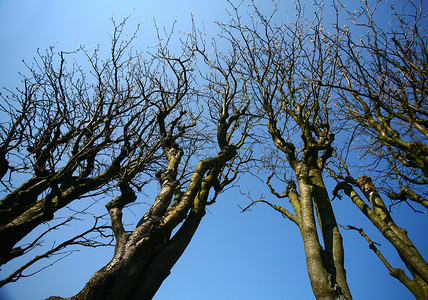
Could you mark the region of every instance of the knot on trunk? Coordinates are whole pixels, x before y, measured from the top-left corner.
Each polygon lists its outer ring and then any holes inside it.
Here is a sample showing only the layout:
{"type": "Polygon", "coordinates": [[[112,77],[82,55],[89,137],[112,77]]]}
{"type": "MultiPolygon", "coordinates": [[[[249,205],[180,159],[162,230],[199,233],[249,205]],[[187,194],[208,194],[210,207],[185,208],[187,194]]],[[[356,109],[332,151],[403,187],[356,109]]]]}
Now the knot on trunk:
{"type": "Polygon", "coordinates": [[[289,180],[287,184],[286,191],[286,195],[290,194],[288,193],[292,191],[297,191],[297,187],[295,182],[293,180],[289,180]]]}
{"type": "Polygon", "coordinates": [[[356,183],[363,193],[369,193],[375,191],[377,191],[376,190],[373,183],[372,182],[371,178],[368,176],[359,176],[358,180],[356,180],[356,183]]]}
{"type": "Polygon", "coordinates": [[[169,169],[161,169],[163,170],[159,170],[155,173],[155,177],[159,180],[161,185],[163,185],[166,183],[170,182],[174,182],[176,181],[175,179],[177,175],[177,173],[175,170],[169,169]]]}

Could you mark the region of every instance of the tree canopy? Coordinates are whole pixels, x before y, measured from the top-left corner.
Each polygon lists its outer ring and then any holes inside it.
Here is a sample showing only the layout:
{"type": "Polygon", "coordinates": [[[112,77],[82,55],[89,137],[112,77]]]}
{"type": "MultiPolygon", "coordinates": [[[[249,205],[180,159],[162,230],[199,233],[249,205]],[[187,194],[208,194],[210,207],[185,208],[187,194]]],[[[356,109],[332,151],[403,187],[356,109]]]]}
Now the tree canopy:
{"type": "Polygon", "coordinates": [[[23,256],[27,260],[0,281],[3,286],[21,279],[35,263],[57,255],[64,255],[74,245],[94,247],[114,245],[114,253],[109,263],[97,271],[72,299],[151,299],[192,240],[209,207],[235,193],[242,212],[256,214],[262,204],[298,227],[309,280],[316,299],[352,299],[353,289],[348,280],[351,270],[346,268],[346,230],[356,230],[386,270],[418,299],[428,298],[428,265],[420,248],[394,215],[396,208],[405,204],[412,209],[407,214],[420,214],[427,206],[428,147],[427,142],[427,34],[422,4],[411,1],[396,5],[375,1],[364,1],[350,8],[339,2],[307,4],[297,0],[293,17],[284,18],[278,1],[270,12],[253,2],[228,3],[229,21],[217,23],[218,35],[211,41],[194,21],[188,34],[157,29],[157,45],[146,50],[135,48],[139,26],[133,34],[124,34],[128,17],[119,23],[112,18],[113,29],[108,55],[99,47],[68,52],[54,48],[41,52],[27,68],[20,87],[2,92],[1,114],[6,121],[1,123],[0,172],[4,192],[0,205],[0,263],[8,264],[23,256]],[[88,216],[93,220],[91,226],[70,238],[61,240],[41,254],[34,255],[45,237],[54,231],[77,226],[75,221],[88,216]],[[361,224],[340,223],[349,216],[338,213],[335,208],[339,199],[353,205],[354,212],[361,214],[361,224]],[[135,208],[133,225],[123,215],[143,194],[150,199],[144,211],[135,208]],[[371,235],[383,238],[395,252],[386,254],[371,235]],[[254,192],[246,184],[252,181],[264,181],[264,189],[254,192]],[[92,208],[100,200],[105,207],[104,213],[92,208]],[[384,10],[389,13],[387,22],[380,18],[384,10]],[[58,219],[57,215],[66,209],[67,217],[58,219]],[[77,202],[84,203],[84,208],[72,209],[77,202]],[[47,222],[49,228],[40,231],[47,222]]]}

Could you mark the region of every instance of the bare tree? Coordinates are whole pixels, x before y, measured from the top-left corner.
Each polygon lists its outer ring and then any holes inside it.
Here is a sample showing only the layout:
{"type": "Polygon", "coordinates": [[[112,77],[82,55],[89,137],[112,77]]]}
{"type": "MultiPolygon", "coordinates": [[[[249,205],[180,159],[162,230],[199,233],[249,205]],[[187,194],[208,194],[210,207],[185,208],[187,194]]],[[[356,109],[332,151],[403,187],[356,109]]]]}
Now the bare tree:
{"type": "MultiPolygon", "coordinates": [[[[410,1],[400,11],[391,5],[392,17],[390,30],[376,22],[376,11],[367,0],[351,12],[339,3],[333,2],[333,26],[324,24],[325,6],[316,3],[314,13],[305,14],[300,2],[296,1],[296,17],[291,20],[277,22],[278,5],[268,16],[251,1],[252,15],[242,14],[241,6],[231,4],[231,23],[219,23],[221,41],[208,50],[203,36],[195,30],[181,39],[177,51],[171,51],[172,35],[159,36],[159,43],[149,55],[131,50],[136,35],[123,39],[124,22],[114,26],[110,59],[102,60],[100,49],[91,54],[84,49],[71,53],[49,51],[29,67],[31,76],[24,77],[22,90],[12,91],[3,98],[2,114],[9,116],[10,122],[1,123],[0,168],[1,181],[7,194],[0,203],[0,238],[6,242],[1,246],[1,263],[6,262],[28,251],[16,244],[41,223],[52,220],[56,211],[76,200],[104,196],[110,224],[96,224],[83,233],[60,244],[51,251],[59,251],[74,243],[97,243],[98,237],[88,240],[87,235],[96,232],[106,237],[105,229],[112,228],[116,249],[112,260],[93,275],[80,292],[69,299],[151,299],[189,243],[204,215],[208,205],[214,204],[219,194],[232,185],[258,145],[265,151],[257,164],[257,177],[262,178],[273,197],[251,201],[244,211],[258,203],[265,203],[298,226],[303,241],[308,273],[316,299],[352,299],[346,276],[342,238],[329,195],[339,198],[342,190],[397,251],[412,277],[390,263],[362,229],[351,224],[345,229],[355,229],[362,235],[393,277],[397,278],[419,299],[427,299],[428,265],[405,231],[397,225],[384,200],[386,193],[392,200],[417,202],[426,207],[427,160],[426,127],[427,52],[422,10],[410,1]],[[123,210],[137,199],[151,183],[157,181],[161,189],[134,227],[125,226],[123,210]],[[354,153],[372,162],[360,169],[351,164],[357,159],[354,153]],[[85,57],[86,65],[68,64],[71,55],[85,57]],[[325,184],[328,174],[339,182],[330,192],[325,184]],[[289,198],[290,205],[275,203],[276,199],[289,198]],[[354,179],[352,174],[364,175],[354,179]]],[[[49,250],[45,256],[36,257],[4,280],[2,284],[16,280],[29,264],[53,254],[49,250]]],[[[375,0],[375,7],[386,4],[375,0]]]]}
{"type": "Polygon", "coordinates": [[[342,238],[338,228],[323,177],[324,164],[332,155],[334,135],[330,126],[330,114],[331,88],[320,86],[318,82],[334,83],[335,67],[330,59],[332,48],[326,46],[323,29],[321,25],[322,11],[316,12],[314,21],[306,20],[299,6],[297,6],[297,19],[276,26],[274,21],[276,10],[270,15],[265,15],[253,4],[254,13],[251,17],[251,25],[244,22],[238,6],[233,8],[231,24],[222,25],[222,29],[233,47],[238,47],[242,57],[239,62],[239,73],[245,85],[246,94],[266,121],[273,147],[270,153],[266,153],[263,159],[267,171],[266,182],[272,194],[279,198],[288,198],[294,211],[265,200],[255,200],[245,210],[256,203],[265,202],[297,225],[303,240],[308,272],[313,291],[317,299],[352,299],[346,279],[342,238]],[[274,185],[278,183],[278,178],[281,185],[286,185],[285,192],[278,192],[274,185]],[[317,226],[321,228],[322,240],[318,237],[317,226]]]}
{"type": "MultiPolygon", "coordinates": [[[[2,181],[9,192],[1,202],[2,214],[1,238],[8,242],[2,243],[2,258],[5,262],[23,253],[24,249],[13,246],[38,225],[53,218],[56,211],[77,199],[90,196],[115,195],[106,205],[115,239],[115,252],[111,261],[92,276],[86,286],[73,299],[151,299],[189,243],[206,211],[206,206],[214,203],[220,193],[234,182],[241,166],[248,158],[245,152],[239,153],[240,149],[245,147],[252,118],[248,113],[249,102],[242,94],[242,87],[231,75],[235,62],[216,57],[210,60],[206,54],[202,55],[202,65],[197,67],[198,50],[193,37],[181,43],[177,51],[170,51],[172,34],[160,35],[156,51],[147,57],[144,52],[133,52],[131,46],[136,34],[127,39],[122,37],[126,20],[114,27],[110,59],[100,60],[98,48],[92,55],[84,49],[78,50],[86,60],[87,66],[74,65],[67,70],[67,56],[75,53],[60,52],[58,66],[53,51],[39,57],[34,66],[29,67],[32,77],[24,79],[24,90],[11,93],[5,100],[4,112],[9,114],[11,121],[2,125],[2,149],[9,178],[2,181]],[[137,199],[139,193],[153,180],[159,181],[160,191],[132,231],[125,230],[122,209],[137,199]],[[15,182],[21,178],[15,174],[28,174],[29,179],[16,187],[15,182]],[[85,67],[90,67],[91,78],[87,78],[85,67]]],[[[83,237],[84,233],[51,250],[59,250],[83,237]]],[[[21,267],[1,284],[12,281],[21,275],[21,267]]],[[[105,227],[94,226],[91,230],[101,230],[105,227]]]]}
{"type": "MultiPolygon", "coordinates": [[[[121,39],[125,22],[115,26],[111,48],[111,57],[104,62],[99,59],[99,49],[90,54],[82,48],[77,52],[85,57],[93,75],[89,79],[82,67],[76,64],[68,66],[66,57],[77,53],[59,52],[57,61],[52,48],[37,59],[29,68],[30,76],[24,77],[23,88],[12,91],[4,98],[3,113],[9,115],[9,120],[1,125],[2,136],[1,151],[9,174],[1,179],[7,193],[0,203],[0,236],[3,241],[1,247],[1,264],[23,253],[23,249],[14,245],[40,224],[53,218],[55,212],[77,199],[102,194],[118,185],[125,178],[133,179],[132,184],[139,188],[145,185],[159,166],[158,159],[161,146],[156,130],[157,116],[156,97],[162,87],[155,79],[163,71],[160,64],[156,65],[156,61],[141,61],[139,55],[128,56],[128,48],[135,36],[128,40],[121,39]]],[[[186,83],[181,83],[174,91],[177,95],[184,94],[188,88],[186,83]]]]}
{"type": "Polygon", "coordinates": [[[427,79],[428,81],[427,64],[428,59],[426,18],[422,9],[422,2],[407,1],[402,5],[388,5],[379,1],[365,1],[358,10],[350,12],[343,7],[338,7],[350,20],[350,24],[337,26],[343,40],[339,46],[341,54],[335,59],[343,79],[337,85],[345,120],[355,128],[350,139],[357,148],[361,156],[372,162],[366,167],[377,171],[375,176],[381,190],[394,201],[412,201],[408,204],[417,203],[427,208],[428,159],[427,79]],[[386,23],[383,16],[387,10],[391,16],[386,23]],[[353,32],[364,29],[362,36],[355,36],[353,32]]]}
{"type": "MultiPolygon", "coordinates": [[[[275,146],[265,154],[262,161],[270,172],[266,176],[266,183],[272,194],[279,198],[288,198],[295,213],[266,199],[254,200],[245,210],[259,202],[266,203],[299,226],[305,246],[309,276],[316,299],[351,298],[344,269],[342,241],[324,182],[324,170],[328,170],[333,177],[344,179],[332,193],[335,197],[341,188],[394,247],[413,277],[409,278],[402,269],[393,268],[377,248],[375,252],[394,277],[398,279],[419,299],[426,299],[426,262],[409,238],[406,231],[395,223],[378,190],[367,175],[352,179],[346,160],[353,159],[352,152],[371,159],[373,163],[363,168],[354,169],[359,173],[380,174],[376,179],[391,198],[403,201],[409,199],[425,205],[426,165],[426,66],[426,33],[421,25],[423,18],[421,8],[409,1],[401,13],[392,6],[391,32],[375,22],[375,11],[366,0],[356,10],[348,11],[339,3],[333,3],[333,26],[323,24],[324,6],[315,4],[314,15],[303,15],[303,9],[297,1],[297,19],[276,26],[275,13],[264,16],[253,2],[250,6],[255,11],[248,21],[239,11],[239,7],[233,7],[232,23],[220,26],[233,47],[238,47],[242,57],[239,71],[247,93],[267,121],[267,129],[275,146]],[[287,186],[284,192],[278,192],[274,186],[275,181],[287,186]],[[368,200],[368,205],[352,188],[354,184],[368,200]],[[317,238],[317,220],[322,233],[323,243],[317,238]],[[359,28],[368,28],[369,34],[360,36],[359,28]],[[401,187],[400,193],[393,193],[392,188],[401,187]],[[343,20],[352,22],[347,26],[342,25],[343,20]],[[334,152],[337,160],[330,159],[334,152]],[[340,136],[339,143],[334,137],[340,136]],[[334,164],[336,173],[331,171],[334,164]]],[[[376,1],[375,6],[383,3],[376,1]]],[[[369,242],[373,250],[373,242],[369,242]]]]}
{"type": "Polygon", "coordinates": [[[427,207],[427,177],[428,173],[427,120],[427,33],[424,25],[425,17],[422,11],[422,2],[417,5],[412,1],[405,2],[403,6],[394,6],[378,1],[364,1],[359,9],[349,12],[340,4],[337,8],[348,16],[351,22],[348,26],[336,26],[341,37],[341,42],[335,44],[339,53],[334,59],[342,77],[333,85],[339,95],[339,115],[349,129],[348,143],[337,154],[338,162],[330,171],[333,177],[340,181],[333,194],[342,189],[363,213],[392,245],[408,270],[411,278],[401,269],[393,266],[374,245],[362,229],[349,226],[362,234],[393,277],[397,278],[419,299],[426,299],[428,295],[428,264],[409,237],[406,230],[397,225],[383,199],[382,193],[388,195],[395,205],[406,201],[413,209],[412,203],[417,203],[427,207]],[[355,151],[369,163],[357,168],[348,161],[350,149],[355,151]],[[364,35],[356,37],[351,34],[358,28],[365,28],[364,35]],[[391,14],[388,24],[381,24],[387,9],[391,14]],[[365,174],[357,179],[352,177],[352,173],[365,174]],[[355,191],[354,187],[361,191],[362,197],[355,191]]]}
{"type": "Polygon", "coordinates": [[[363,237],[369,242],[371,248],[389,271],[390,275],[396,278],[408,288],[417,299],[426,299],[427,293],[427,277],[428,265],[414,244],[408,236],[407,231],[396,224],[388,210],[382,198],[377,190],[368,176],[360,176],[358,180],[351,179],[353,177],[348,177],[337,185],[333,193],[335,195],[342,190],[392,245],[408,270],[413,278],[410,278],[402,269],[395,267],[384,257],[379,249],[373,247],[374,244],[364,232],[361,228],[356,228],[352,225],[347,227],[358,230],[363,237]],[[368,203],[356,192],[352,185],[356,186],[362,192],[368,203]]]}

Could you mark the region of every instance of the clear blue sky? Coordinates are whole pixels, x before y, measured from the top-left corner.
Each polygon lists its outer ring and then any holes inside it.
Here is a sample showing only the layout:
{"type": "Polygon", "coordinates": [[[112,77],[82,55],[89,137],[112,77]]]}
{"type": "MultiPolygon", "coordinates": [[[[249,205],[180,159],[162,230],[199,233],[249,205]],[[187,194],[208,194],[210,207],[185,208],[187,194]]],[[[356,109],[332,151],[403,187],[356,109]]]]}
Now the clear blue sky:
{"type": "MultiPolygon", "coordinates": [[[[256,206],[250,212],[242,214],[237,204],[245,206],[248,202],[236,189],[223,194],[216,204],[210,207],[190,245],[156,295],[156,300],[169,299],[181,300],[198,299],[228,300],[237,299],[256,300],[271,299],[314,299],[307,276],[303,246],[297,227],[277,213],[262,205],[256,206]]],[[[28,1],[0,0],[0,86],[12,89],[20,85],[18,72],[26,72],[22,59],[30,63],[38,48],[43,50],[53,45],[59,50],[69,51],[78,48],[76,43],[85,44],[89,50],[96,44],[104,44],[107,48],[112,27],[109,19],[114,14],[117,21],[135,11],[129,23],[130,30],[141,21],[146,20],[138,36],[143,48],[153,39],[153,17],[159,26],[170,28],[174,20],[178,21],[177,28],[184,31],[190,31],[190,15],[192,11],[197,26],[204,24],[205,30],[212,33],[217,30],[212,21],[226,19],[226,1],[127,0],[122,1],[78,0],[71,1],[37,0],[28,1]]],[[[93,273],[109,261],[113,248],[84,249],[36,275],[7,285],[0,290],[0,300],[22,300],[43,299],[51,295],[72,296],[80,290],[93,273]]],[[[346,255],[345,260],[351,292],[356,300],[401,299],[413,299],[412,295],[396,280],[388,275],[387,271],[370,251],[367,245],[356,232],[343,232],[346,255]]],[[[414,214],[405,206],[394,215],[398,224],[405,227],[424,257],[428,257],[428,243],[426,231],[428,223],[428,216],[414,214]]],[[[370,224],[362,218],[359,211],[345,199],[333,201],[339,224],[361,226],[371,233],[374,240],[382,244],[382,249],[387,257],[395,257],[395,253],[377,233],[369,231],[370,224]]],[[[242,186],[251,186],[254,197],[265,191],[263,184],[243,178],[242,186]]],[[[12,263],[1,270],[0,276],[5,276],[8,270],[13,270],[17,263],[12,263]]],[[[286,3],[292,2],[283,0],[282,7],[285,15],[286,3]]],[[[100,208],[105,203],[101,199],[100,208]]]]}

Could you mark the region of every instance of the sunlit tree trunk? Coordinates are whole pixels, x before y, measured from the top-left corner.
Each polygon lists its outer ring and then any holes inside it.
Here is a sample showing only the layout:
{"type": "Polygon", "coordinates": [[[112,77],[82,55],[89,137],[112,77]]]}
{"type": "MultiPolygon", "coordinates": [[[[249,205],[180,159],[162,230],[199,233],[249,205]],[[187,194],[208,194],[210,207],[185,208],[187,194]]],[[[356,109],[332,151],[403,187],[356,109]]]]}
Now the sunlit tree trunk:
{"type": "MultiPolygon", "coordinates": [[[[119,227],[115,229],[117,242],[113,259],[105,266],[95,273],[81,291],[71,299],[151,299],[154,295],[190,242],[204,214],[208,196],[222,166],[234,151],[225,155],[220,155],[215,159],[199,163],[193,175],[187,191],[181,197],[173,210],[169,210],[165,217],[160,217],[165,213],[174,191],[173,179],[164,181],[162,189],[153,210],[146,215],[135,230],[130,234],[123,231],[120,224],[120,217],[117,211],[120,199],[116,199],[107,205],[112,219],[118,218],[112,223],[119,227]],[[180,223],[182,219],[184,222],[171,238],[171,224],[180,223]],[[189,206],[193,206],[187,216],[185,212],[189,206]],[[205,176],[209,167],[214,168],[205,176]]],[[[50,299],[62,299],[57,296],[50,299]]]]}
{"type": "Polygon", "coordinates": [[[342,182],[337,186],[336,190],[343,189],[353,202],[367,217],[390,243],[395,248],[401,259],[414,279],[410,279],[402,269],[392,267],[386,259],[380,253],[378,249],[375,252],[387,268],[392,276],[399,280],[414,294],[417,299],[427,299],[428,295],[428,265],[408,236],[406,230],[398,226],[393,220],[380,196],[376,190],[368,176],[362,176],[357,180],[348,179],[348,181],[352,181],[363,193],[367,199],[370,205],[365,202],[348,182],[342,182]]]}
{"type": "Polygon", "coordinates": [[[329,111],[331,98],[331,89],[320,86],[316,82],[334,82],[335,74],[329,56],[332,50],[323,43],[324,33],[320,28],[320,18],[308,23],[297,5],[297,16],[295,22],[277,24],[273,23],[273,14],[265,17],[258,7],[253,6],[255,13],[253,27],[240,23],[239,7],[235,7],[236,17],[230,26],[224,25],[224,31],[230,33],[229,39],[233,41],[232,45],[239,48],[242,54],[241,73],[247,87],[248,98],[253,100],[267,124],[266,128],[271,138],[272,146],[264,157],[268,175],[266,181],[271,193],[279,198],[288,198],[293,208],[294,213],[282,206],[262,200],[253,201],[250,206],[258,202],[266,203],[295,223],[299,228],[304,245],[308,273],[313,292],[317,299],[352,299],[346,278],[342,239],[324,183],[322,173],[325,163],[331,156],[334,137],[330,129],[329,111]],[[275,178],[281,182],[288,181],[286,192],[279,194],[272,185],[275,178]],[[286,170],[282,175],[279,168],[286,170]],[[321,238],[317,233],[320,228],[321,238]]]}

